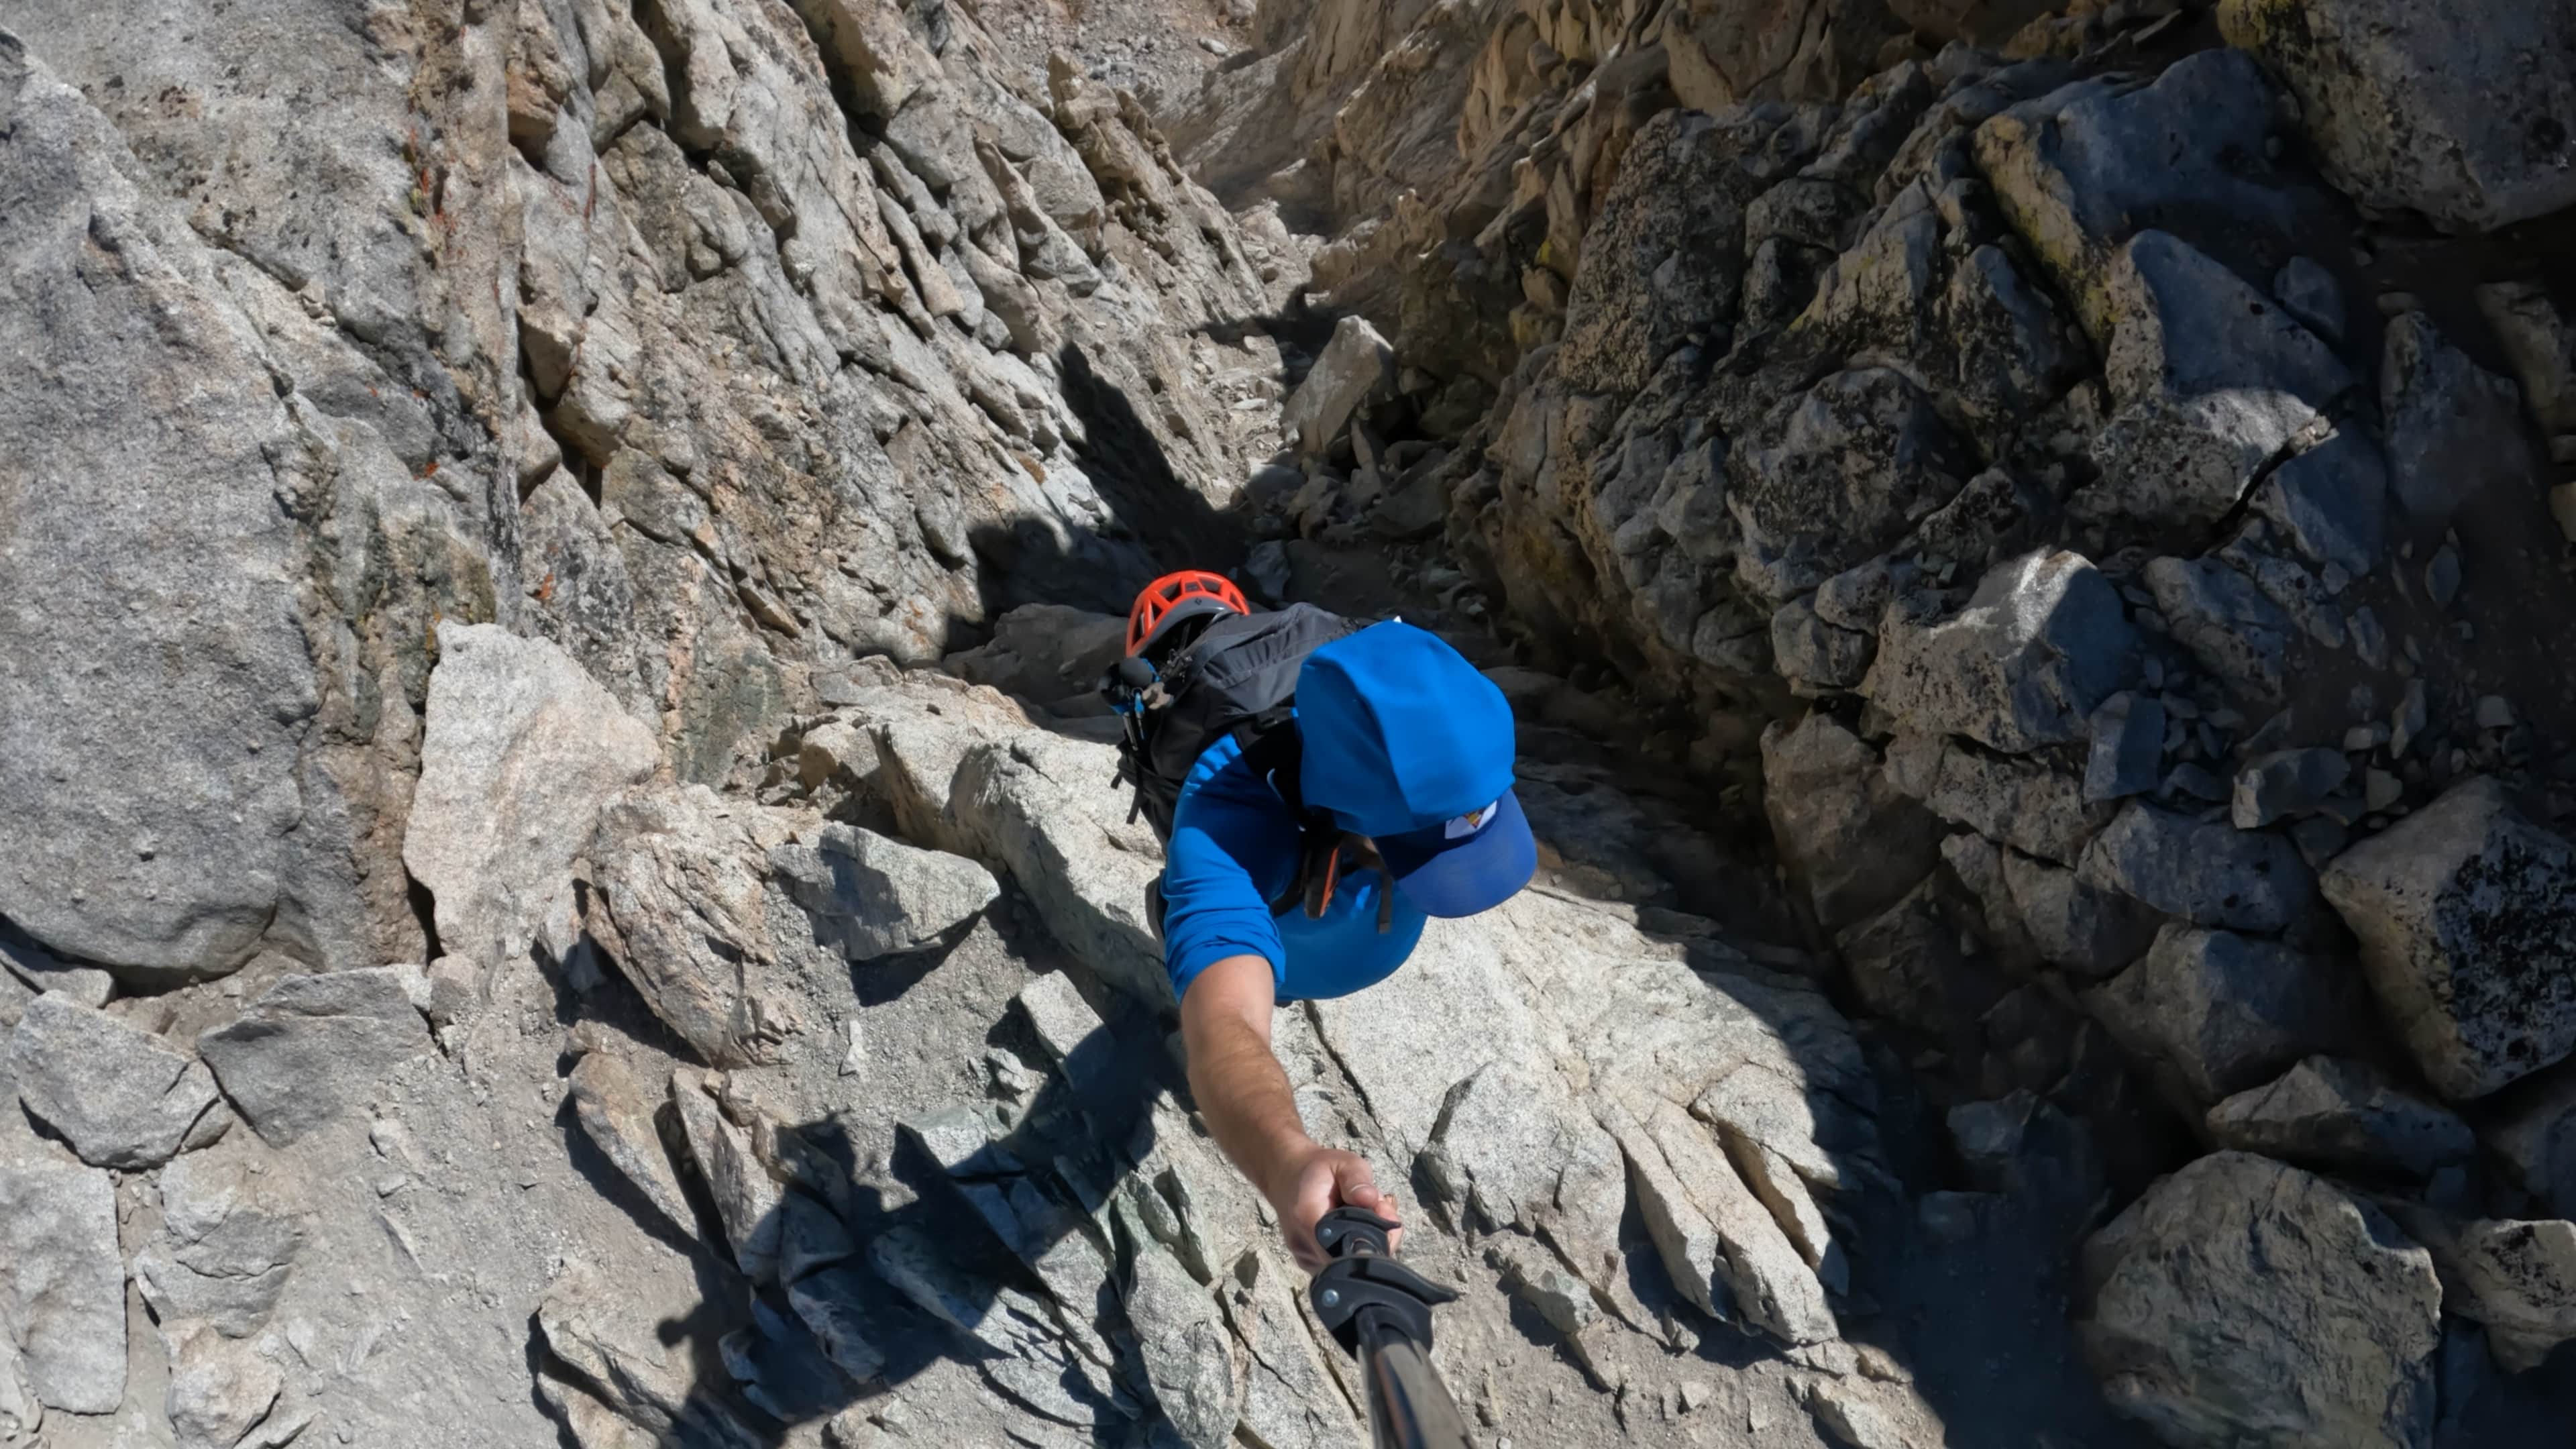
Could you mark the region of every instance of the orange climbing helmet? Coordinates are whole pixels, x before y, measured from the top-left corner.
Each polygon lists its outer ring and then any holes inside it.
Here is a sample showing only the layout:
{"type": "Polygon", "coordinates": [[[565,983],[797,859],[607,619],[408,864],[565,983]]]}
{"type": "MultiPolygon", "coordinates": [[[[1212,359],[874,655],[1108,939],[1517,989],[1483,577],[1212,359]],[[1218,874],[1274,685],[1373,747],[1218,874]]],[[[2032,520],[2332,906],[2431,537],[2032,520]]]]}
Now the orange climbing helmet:
{"type": "Polygon", "coordinates": [[[1196,570],[1184,570],[1162,576],[1146,586],[1136,598],[1127,617],[1125,652],[1132,657],[1144,649],[1167,625],[1208,612],[1225,611],[1251,613],[1249,602],[1237,587],[1222,575],[1196,570]]]}

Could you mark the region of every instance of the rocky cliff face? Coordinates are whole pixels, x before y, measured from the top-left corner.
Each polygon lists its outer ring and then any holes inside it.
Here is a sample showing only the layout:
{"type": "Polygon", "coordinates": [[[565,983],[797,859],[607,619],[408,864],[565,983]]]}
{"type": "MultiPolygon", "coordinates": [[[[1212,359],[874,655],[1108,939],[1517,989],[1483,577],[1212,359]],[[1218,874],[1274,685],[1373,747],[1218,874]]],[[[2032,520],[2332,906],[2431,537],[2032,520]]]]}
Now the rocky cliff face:
{"type": "Polygon", "coordinates": [[[1439,1323],[1446,1374],[1494,1443],[2505,1444],[2554,1412],[2576,1318],[2576,859],[2563,650],[2576,411],[2566,254],[2576,36],[2546,7],[2474,6],[2441,29],[2379,0],[2111,4],[1274,3],[1238,13],[808,0],[162,3],[143,16],[37,0],[0,22],[0,1198],[0,1443],[84,1445],[1349,1444],[1361,1436],[1352,1366],[1312,1322],[1268,1216],[1192,1120],[1142,898],[1157,852],[1117,789],[1091,688],[1135,586],[1180,563],[1234,568],[1257,593],[1426,620],[1483,662],[1519,710],[1542,884],[1489,918],[1443,925],[1385,988],[1281,1014],[1281,1049],[1311,1131],[1369,1155],[1408,1204],[1408,1257],[1468,1293],[1439,1323]]]}

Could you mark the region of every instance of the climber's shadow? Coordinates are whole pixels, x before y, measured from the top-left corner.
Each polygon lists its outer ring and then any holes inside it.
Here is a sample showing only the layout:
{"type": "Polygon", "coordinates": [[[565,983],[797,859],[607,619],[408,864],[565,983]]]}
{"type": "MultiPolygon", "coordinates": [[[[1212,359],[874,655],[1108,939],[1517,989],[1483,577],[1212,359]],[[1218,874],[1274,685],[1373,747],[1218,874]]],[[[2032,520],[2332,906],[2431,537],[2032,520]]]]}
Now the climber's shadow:
{"type": "MultiPolygon", "coordinates": [[[[792,1198],[743,1238],[776,1234],[780,1270],[755,1282],[735,1261],[721,1210],[701,1181],[685,1180],[703,1235],[687,1247],[701,1283],[698,1305],[658,1329],[668,1361],[688,1363],[691,1379],[668,1442],[732,1446],[784,1444],[797,1427],[872,1406],[947,1363],[977,1374],[976,1396],[1056,1421],[1071,1438],[1101,1446],[1133,1442],[1153,1411],[1116,1303],[1129,1246],[1104,1235],[1105,1208],[1136,1160],[1152,1149],[1153,1100],[1174,1078],[1155,1025],[1124,1009],[1086,1036],[1018,1097],[993,1102],[1009,1125],[958,1160],[943,1165],[912,1131],[894,1133],[859,1109],[780,1129],[777,1157],[793,1164],[792,1198]],[[1062,1304],[1030,1264],[1090,1261],[1099,1301],[1062,1304]],[[846,1240],[818,1242],[805,1211],[819,1205],[835,1219],[846,1240]]],[[[1032,1024],[1012,1012],[986,1038],[1032,1064],[1050,1060],[1032,1024]]],[[[639,1220],[652,1216],[642,1203],[626,1203],[639,1220]]],[[[618,1176],[602,1161],[594,1181],[618,1176]]]]}

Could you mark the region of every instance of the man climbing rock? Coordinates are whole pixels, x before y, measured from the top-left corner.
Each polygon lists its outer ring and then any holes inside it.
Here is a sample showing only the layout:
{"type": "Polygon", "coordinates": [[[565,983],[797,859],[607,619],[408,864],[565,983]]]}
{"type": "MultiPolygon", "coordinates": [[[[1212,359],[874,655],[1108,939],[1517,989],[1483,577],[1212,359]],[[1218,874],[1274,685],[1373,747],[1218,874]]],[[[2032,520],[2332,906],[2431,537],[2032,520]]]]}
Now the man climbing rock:
{"type": "Polygon", "coordinates": [[[1124,758],[1143,809],[1167,843],[1165,871],[1149,896],[1182,1020],[1191,1088],[1221,1148],[1278,1212],[1290,1249],[1307,1268],[1322,1263],[1313,1228],[1322,1213],[1345,1204],[1395,1216],[1364,1158],[1316,1143],[1305,1131],[1270,1043],[1272,1011],[1283,1002],[1348,995],[1386,978],[1409,957],[1431,916],[1468,917],[1503,903],[1535,873],[1535,843],[1513,791],[1514,722],[1502,693],[1446,642],[1398,619],[1361,626],[1305,605],[1256,615],[1229,582],[1209,574],[1176,574],[1150,585],[1129,616],[1128,653],[1108,691],[1128,723],[1124,758]]]}

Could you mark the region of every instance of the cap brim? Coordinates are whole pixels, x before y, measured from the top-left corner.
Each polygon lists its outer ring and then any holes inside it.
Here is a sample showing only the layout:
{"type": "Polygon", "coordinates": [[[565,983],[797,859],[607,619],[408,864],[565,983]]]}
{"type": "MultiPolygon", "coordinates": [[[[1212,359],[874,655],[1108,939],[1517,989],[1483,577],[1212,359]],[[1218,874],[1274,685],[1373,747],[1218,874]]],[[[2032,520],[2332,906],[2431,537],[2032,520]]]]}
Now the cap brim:
{"type": "Polygon", "coordinates": [[[1470,838],[1423,849],[1417,840],[1405,837],[1380,839],[1377,846],[1394,878],[1398,895],[1430,916],[1449,918],[1472,916],[1497,906],[1522,889],[1534,875],[1537,862],[1535,841],[1515,795],[1507,792],[1498,802],[1496,817],[1470,838]]]}

